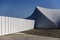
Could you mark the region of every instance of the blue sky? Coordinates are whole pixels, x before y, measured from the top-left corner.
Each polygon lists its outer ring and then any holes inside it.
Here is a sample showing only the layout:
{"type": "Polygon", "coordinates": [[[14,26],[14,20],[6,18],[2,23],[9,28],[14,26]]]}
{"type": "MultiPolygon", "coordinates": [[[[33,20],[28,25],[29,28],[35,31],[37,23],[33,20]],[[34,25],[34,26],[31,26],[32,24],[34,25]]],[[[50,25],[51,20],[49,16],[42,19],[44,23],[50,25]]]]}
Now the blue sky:
{"type": "Polygon", "coordinates": [[[47,8],[56,9],[60,9],[60,0],[0,0],[0,16],[9,16],[14,17],[25,18],[31,15],[33,12],[36,6],[39,6],[47,8]]]}

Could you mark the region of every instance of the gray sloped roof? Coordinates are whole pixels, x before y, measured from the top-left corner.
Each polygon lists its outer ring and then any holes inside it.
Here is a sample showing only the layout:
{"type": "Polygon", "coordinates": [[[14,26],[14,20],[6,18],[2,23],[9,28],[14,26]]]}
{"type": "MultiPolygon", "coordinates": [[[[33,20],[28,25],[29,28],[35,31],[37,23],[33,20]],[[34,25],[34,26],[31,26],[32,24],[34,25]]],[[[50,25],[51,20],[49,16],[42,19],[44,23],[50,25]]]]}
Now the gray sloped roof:
{"type": "Polygon", "coordinates": [[[32,15],[27,18],[27,19],[31,19],[35,20],[35,27],[40,28],[60,28],[59,25],[60,27],[60,9],[52,9],[44,8],[37,6],[35,9],[35,10],[32,15]]]}

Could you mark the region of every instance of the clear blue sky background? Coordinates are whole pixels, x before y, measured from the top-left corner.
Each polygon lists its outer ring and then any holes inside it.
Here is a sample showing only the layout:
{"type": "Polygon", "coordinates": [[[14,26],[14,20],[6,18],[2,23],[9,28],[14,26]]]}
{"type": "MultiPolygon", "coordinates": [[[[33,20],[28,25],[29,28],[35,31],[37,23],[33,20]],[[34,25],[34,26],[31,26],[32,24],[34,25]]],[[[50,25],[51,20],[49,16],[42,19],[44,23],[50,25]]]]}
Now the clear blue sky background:
{"type": "Polygon", "coordinates": [[[60,0],[0,0],[0,16],[10,16],[14,17],[25,18],[31,15],[33,12],[35,8],[35,6],[39,6],[47,8],[56,9],[60,9],[60,0]]]}

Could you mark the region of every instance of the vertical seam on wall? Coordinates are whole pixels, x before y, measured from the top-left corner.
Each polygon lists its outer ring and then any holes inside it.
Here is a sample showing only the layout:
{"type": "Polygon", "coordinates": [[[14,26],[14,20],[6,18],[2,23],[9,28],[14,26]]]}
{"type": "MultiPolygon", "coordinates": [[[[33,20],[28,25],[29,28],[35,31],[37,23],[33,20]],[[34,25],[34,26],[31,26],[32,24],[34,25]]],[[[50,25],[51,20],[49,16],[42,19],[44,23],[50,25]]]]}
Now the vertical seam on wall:
{"type": "Polygon", "coordinates": [[[14,17],[13,19],[13,34],[14,32],[14,17]]]}
{"type": "Polygon", "coordinates": [[[8,34],[9,32],[9,16],[8,18],[8,34]]]}
{"type": "Polygon", "coordinates": [[[1,17],[1,36],[2,34],[2,15],[1,17]]]}

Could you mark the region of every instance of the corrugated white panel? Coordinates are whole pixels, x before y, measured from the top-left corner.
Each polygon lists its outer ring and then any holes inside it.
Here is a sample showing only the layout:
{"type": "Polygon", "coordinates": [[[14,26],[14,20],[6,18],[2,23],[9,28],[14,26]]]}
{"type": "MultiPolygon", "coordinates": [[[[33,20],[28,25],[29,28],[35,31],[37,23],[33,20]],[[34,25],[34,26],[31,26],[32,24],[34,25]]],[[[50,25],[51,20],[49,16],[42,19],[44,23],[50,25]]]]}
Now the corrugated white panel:
{"type": "Polygon", "coordinates": [[[18,22],[17,18],[14,18],[14,32],[18,32],[19,31],[18,28],[19,27],[21,26],[18,26],[18,22]]]}
{"type": "Polygon", "coordinates": [[[20,25],[19,30],[21,31],[25,31],[31,29],[35,28],[34,27],[34,21],[25,19],[19,19],[19,25],[20,23],[19,27],[20,25]],[[32,28],[32,26],[33,26],[33,27],[32,28]]]}
{"type": "Polygon", "coordinates": [[[12,33],[13,33],[13,18],[11,17],[9,17],[9,34],[12,33]]]}
{"type": "Polygon", "coordinates": [[[22,30],[21,23],[20,19],[18,19],[18,27],[19,25],[18,30],[21,31],[22,30]]]}
{"type": "Polygon", "coordinates": [[[11,17],[9,17],[9,33],[13,33],[13,18],[11,17]]]}
{"type": "Polygon", "coordinates": [[[9,32],[9,17],[6,17],[6,34],[10,33],[9,32]]]}
{"type": "Polygon", "coordinates": [[[29,20],[25,19],[17,18],[10,17],[0,16],[0,35],[2,35],[14,33],[24,31],[29,30],[34,28],[34,20],[29,20]]]}
{"type": "Polygon", "coordinates": [[[5,23],[6,25],[5,19],[4,15],[3,17],[2,15],[2,35],[6,34],[6,26],[5,23]]]}
{"type": "Polygon", "coordinates": [[[12,16],[11,21],[11,32],[14,33],[14,21],[13,20],[14,18],[12,16]]]}

